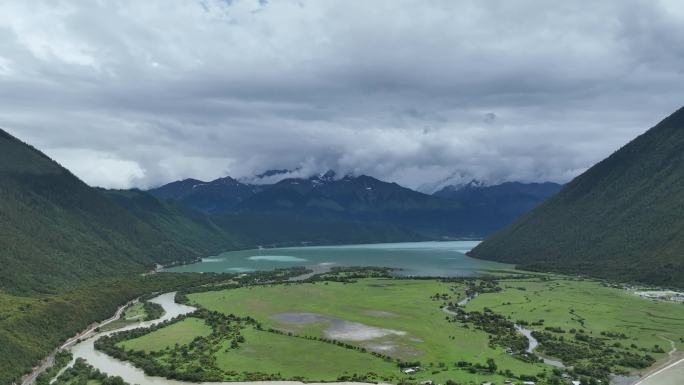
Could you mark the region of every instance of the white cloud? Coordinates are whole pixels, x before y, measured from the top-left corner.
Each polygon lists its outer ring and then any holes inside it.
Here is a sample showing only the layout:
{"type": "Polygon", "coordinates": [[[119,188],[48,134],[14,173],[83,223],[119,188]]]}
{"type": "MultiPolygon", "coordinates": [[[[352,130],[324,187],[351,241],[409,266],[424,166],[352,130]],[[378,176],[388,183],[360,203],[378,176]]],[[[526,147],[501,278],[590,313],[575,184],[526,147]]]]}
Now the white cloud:
{"type": "Polygon", "coordinates": [[[65,167],[81,178],[95,185],[107,188],[128,188],[135,187],[135,182],[144,177],[144,171],[139,164],[134,161],[119,159],[113,154],[103,153],[86,149],[71,149],[49,149],[45,150],[46,154],[58,160],[65,167]]]}
{"type": "Polygon", "coordinates": [[[238,178],[274,168],[301,168],[301,172],[322,171],[327,168],[369,174],[415,187],[436,186],[454,178],[471,177],[493,182],[551,180],[565,182],[683,104],[684,8],[678,1],[583,1],[556,3],[541,1],[420,1],[416,0],[363,2],[334,1],[168,0],[99,2],[45,1],[0,3],[0,126],[50,153],[90,184],[125,187],[135,184],[146,187],[185,177],[208,179],[229,174],[238,178]],[[69,159],[97,159],[96,173],[69,159]],[[102,167],[117,169],[109,176],[102,167]]]}

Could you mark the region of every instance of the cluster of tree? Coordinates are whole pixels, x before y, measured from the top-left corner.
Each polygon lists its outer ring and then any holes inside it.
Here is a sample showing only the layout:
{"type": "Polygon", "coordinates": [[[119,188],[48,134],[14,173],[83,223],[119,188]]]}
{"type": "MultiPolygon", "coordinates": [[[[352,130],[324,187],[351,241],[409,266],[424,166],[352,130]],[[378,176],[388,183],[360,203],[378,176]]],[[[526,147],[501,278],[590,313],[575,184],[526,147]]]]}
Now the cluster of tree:
{"type": "Polygon", "coordinates": [[[61,350],[54,354],[54,363],[45,371],[38,376],[35,381],[35,385],[49,385],[51,380],[55,377],[60,370],[67,366],[70,361],[72,360],[73,356],[71,352],[67,350],[61,350]]]}
{"type": "Polygon", "coordinates": [[[565,364],[573,366],[577,374],[604,381],[608,379],[611,373],[619,372],[619,367],[625,367],[639,369],[647,368],[656,361],[651,355],[638,353],[638,348],[633,344],[628,348],[618,342],[612,343],[606,335],[611,335],[621,339],[623,333],[605,332],[601,333],[602,337],[594,337],[588,334],[582,329],[577,330],[572,329],[569,336],[556,334],[543,331],[534,331],[532,336],[539,341],[538,349],[542,352],[551,356],[560,358],[565,364]]]}
{"type": "Polygon", "coordinates": [[[562,334],[563,333],[565,333],[565,331],[563,328],[559,327],[552,326],[548,326],[544,328],[546,329],[545,330],[550,332],[562,334]]]}
{"type": "Polygon", "coordinates": [[[623,340],[628,338],[625,334],[620,332],[602,331],[600,334],[603,336],[610,338],[623,340]]]}
{"type": "Polygon", "coordinates": [[[110,376],[94,368],[90,365],[82,358],[78,358],[75,362],[73,366],[64,371],[56,380],[52,385],[85,385],[92,381],[103,385],[131,385],[124,381],[120,376],[110,376]]]}
{"type": "MultiPolygon", "coordinates": [[[[489,335],[489,345],[494,348],[499,346],[509,349],[515,356],[526,357],[525,360],[528,361],[530,353],[525,352],[529,344],[529,340],[516,329],[515,324],[504,316],[494,312],[488,308],[484,308],[482,312],[476,311],[468,312],[460,307],[452,307],[451,309],[457,314],[449,319],[450,322],[459,322],[463,325],[473,325],[477,330],[481,330],[485,332],[489,335]]],[[[538,358],[532,356],[532,362],[538,361],[538,358]]]]}
{"type": "Polygon", "coordinates": [[[493,374],[497,372],[498,367],[494,359],[488,357],[487,362],[487,366],[479,363],[473,363],[466,361],[460,361],[456,362],[456,367],[467,370],[471,373],[489,374],[493,374]]]}
{"type": "MultiPolygon", "coordinates": [[[[355,374],[338,376],[337,379],[338,382],[346,382],[367,383],[377,383],[378,378],[377,374],[373,373],[369,373],[361,374],[353,373],[355,374]]],[[[383,382],[388,382],[392,380],[388,378],[382,378],[383,382]]],[[[303,381],[306,380],[302,378],[298,381],[303,381]]]]}
{"type": "Polygon", "coordinates": [[[471,297],[479,294],[490,293],[496,293],[502,291],[502,289],[499,285],[497,279],[471,279],[466,281],[467,286],[465,290],[466,296],[471,297]]]}
{"type": "MultiPolygon", "coordinates": [[[[499,368],[494,359],[488,357],[486,364],[474,363],[462,360],[455,363],[455,368],[468,371],[469,373],[487,375],[497,374],[512,379],[516,379],[520,381],[533,381],[540,385],[550,384],[551,385],[556,385],[556,382],[552,382],[552,378],[548,378],[546,372],[542,372],[535,375],[524,374],[516,375],[509,369],[503,370],[499,368]]],[[[561,373],[559,370],[555,370],[558,372],[558,378],[560,379],[561,373]]],[[[448,380],[446,384],[450,384],[448,380]]],[[[455,384],[452,380],[451,384],[455,384]]],[[[557,385],[561,385],[560,381],[557,385]]],[[[561,383],[564,385],[565,382],[561,383]]]]}
{"type": "Polygon", "coordinates": [[[145,312],[145,316],[144,320],[149,321],[154,320],[160,318],[164,315],[164,308],[159,304],[148,301],[143,302],[143,308],[145,312]]]}
{"type": "Polygon", "coordinates": [[[303,282],[312,282],[325,281],[349,283],[354,283],[356,280],[366,278],[392,278],[394,272],[399,269],[385,267],[359,266],[333,266],[330,271],[314,275],[303,282]]]}

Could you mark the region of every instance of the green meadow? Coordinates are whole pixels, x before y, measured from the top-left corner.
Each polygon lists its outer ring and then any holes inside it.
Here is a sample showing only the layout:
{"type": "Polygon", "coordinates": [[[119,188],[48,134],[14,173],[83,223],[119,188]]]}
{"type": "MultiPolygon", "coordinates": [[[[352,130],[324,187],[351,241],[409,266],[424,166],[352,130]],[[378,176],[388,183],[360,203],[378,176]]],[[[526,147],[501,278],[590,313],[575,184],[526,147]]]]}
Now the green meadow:
{"type": "MultiPolygon", "coordinates": [[[[458,284],[441,282],[434,280],[400,280],[380,279],[364,279],[352,284],[332,282],[309,284],[279,284],[268,286],[248,287],[231,290],[189,294],[191,304],[224,313],[252,317],[261,322],[265,328],[273,328],[301,336],[326,337],[325,330],[331,326],[327,321],[300,324],[278,320],[279,315],[289,313],[312,313],[377,328],[401,332],[367,340],[348,342],[409,362],[420,361],[426,368],[413,377],[419,379],[473,381],[488,379],[505,380],[504,375],[485,376],[454,369],[454,362],[465,361],[486,365],[488,358],[494,359],[500,369],[510,369],[513,373],[533,375],[549,369],[540,364],[530,364],[522,362],[505,353],[503,349],[492,349],[488,344],[488,335],[482,331],[460,327],[447,321],[441,307],[445,301],[432,299],[434,294],[444,294],[457,301],[464,296],[463,287],[458,284]]],[[[366,355],[378,363],[370,370],[383,375],[409,379],[399,371],[396,365],[387,366],[383,360],[366,355]]],[[[345,366],[348,362],[338,359],[333,372],[335,378],[343,372],[364,373],[367,366],[345,366]]],[[[311,356],[318,356],[320,348],[327,344],[306,346],[311,341],[289,337],[292,345],[300,344],[311,356]]],[[[287,365],[290,369],[309,379],[326,379],[309,375],[311,367],[306,360],[299,364],[287,365]]],[[[274,355],[269,362],[278,363],[285,356],[274,355]]],[[[245,350],[250,349],[250,339],[246,338],[245,350]]]]}
{"type": "MultiPolygon", "coordinates": [[[[491,381],[498,384],[511,377],[537,376],[538,384],[552,383],[553,367],[544,364],[526,362],[508,353],[505,348],[489,343],[492,335],[479,326],[455,321],[441,309],[445,304],[454,303],[465,297],[466,281],[447,282],[431,280],[368,278],[352,282],[285,283],[187,294],[189,304],[228,316],[252,317],[260,327],[240,326],[241,343],[231,346],[231,338],[203,338],[212,334],[212,328],[202,319],[191,317],[145,335],[118,343],[126,349],[156,353],[156,357],[163,362],[174,347],[202,342],[217,345],[202,354],[210,354],[209,362],[229,379],[260,379],[254,373],[275,376],[271,378],[329,381],[362,378],[395,383],[431,380],[441,383],[451,380],[464,384],[491,381]],[[493,361],[497,368],[490,373],[470,370],[459,365],[459,360],[486,367],[493,361]],[[414,374],[403,374],[397,362],[420,364],[421,370],[414,374]],[[245,378],[234,373],[253,373],[245,378]]],[[[574,338],[570,331],[585,334],[616,352],[648,354],[657,359],[666,358],[672,340],[681,348],[684,335],[684,305],[649,301],[623,290],[609,287],[598,282],[541,275],[536,277],[498,279],[498,286],[502,291],[480,294],[463,308],[468,312],[495,312],[510,320],[527,324],[529,329],[544,332],[553,329],[569,341],[574,338]],[[665,350],[660,351],[653,349],[657,345],[665,350]]],[[[635,372],[634,368],[615,367],[612,369],[635,372]]]]}
{"type": "Polygon", "coordinates": [[[684,350],[684,305],[675,303],[645,300],[625,290],[607,287],[597,281],[572,279],[560,276],[553,276],[549,281],[533,279],[529,280],[500,280],[499,284],[504,290],[498,293],[489,293],[478,296],[465,307],[469,311],[489,308],[514,320],[544,321],[543,326],[528,326],[533,330],[543,330],[556,327],[566,331],[583,329],[588,336],[606,338],[605,332],[624,334],[625,338],[609,338],[614,343],[619,343],[624,346],[633,344],[657,358],[662,360],[667,354],[653,352],[655,344],[668,352],[671,348],[671,341],[675,343],[678,350],[684,350]]]}
{"type": "Polygon", "coordinates": [[[158,351],[176,345],[184,345],[189,343],[197,337],[206,336],[211,333],[211,329],[203,320],[191,317],[181,321],[132,340],[122,342],[120,345],[126,349],[148,352],[158,351]]]}
{"type": "Polygon", "coordinates": [[[356,373],[367,373],[372,372],[388,376],[395,375],[397,371],[396,365],[373,356],[360,352],[342,348],[325,342],[302,339],[260,331],[248,328],[243,334],[247,342],[239,349],[229,349],[225,346],[215,354],[218,366],[240,372],[278,373],[285,378],[299,378],[304,379],[313,378],[323,381],[334,381],[340,376],[352,376],[356,373]]]}

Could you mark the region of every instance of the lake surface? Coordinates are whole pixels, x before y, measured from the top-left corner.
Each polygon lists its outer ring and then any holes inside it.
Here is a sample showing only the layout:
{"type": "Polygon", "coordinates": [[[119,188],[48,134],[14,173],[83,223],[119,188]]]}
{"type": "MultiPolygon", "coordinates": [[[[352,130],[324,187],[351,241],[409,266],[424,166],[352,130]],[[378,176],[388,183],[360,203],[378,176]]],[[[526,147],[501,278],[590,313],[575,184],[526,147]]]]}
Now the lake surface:
{"type": "Polygon", "coordinates": [[[326,246],[314,246],[247,250],[226,252],[214,257],[204,258],[200,263],[178,266],[163,270],[173,272],[243,272],[300,266],[306,266],[317,272],[324,271],[333,266],[367,266],[390,267],[400,269],[396,274],[407,276],[440,276],[444,277],[461,276],[471,276],[489,270],[511,269],[512,265],[470,258],[464,254],[477,245],[480,241],[450,241],[446,242],[419,242],[326,246]]]}

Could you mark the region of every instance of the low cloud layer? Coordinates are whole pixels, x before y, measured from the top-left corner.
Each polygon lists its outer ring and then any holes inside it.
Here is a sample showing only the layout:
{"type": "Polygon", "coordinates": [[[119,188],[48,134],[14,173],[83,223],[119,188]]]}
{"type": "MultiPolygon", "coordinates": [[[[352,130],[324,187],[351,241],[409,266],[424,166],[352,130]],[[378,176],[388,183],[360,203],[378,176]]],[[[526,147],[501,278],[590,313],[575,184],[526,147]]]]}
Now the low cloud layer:
{"type": "Polygon", "coordinates": [[[477,1],[268,1],[170,0],[85,2],[84,1],[0,2],[0,127],[45,151],[90,184],[107,187],[148,187],[187,177],[210,179],[227,175],[243,178],[269,169],[298,168],[305,173],[334,169],[342,173],[364,173],[428,191],[445,184],[476,178],[492,183],[513,180],[566,182],[684,104],[684,8],[679,1],[477,1]]]}

